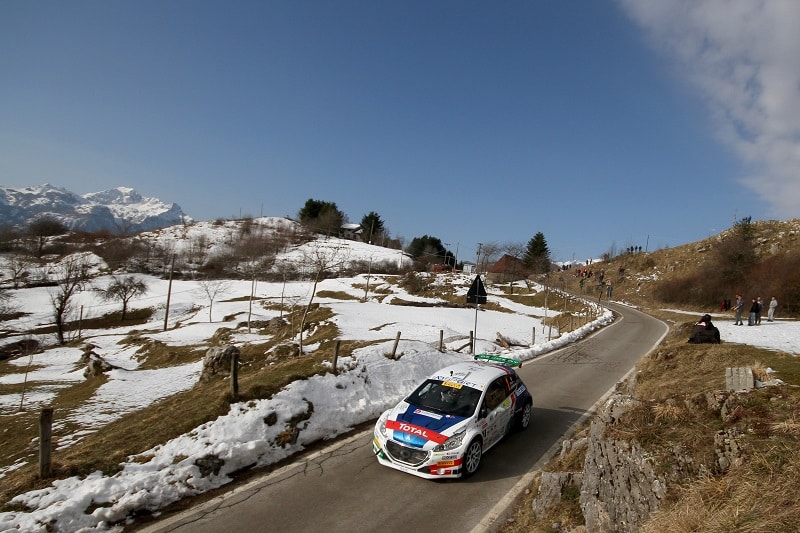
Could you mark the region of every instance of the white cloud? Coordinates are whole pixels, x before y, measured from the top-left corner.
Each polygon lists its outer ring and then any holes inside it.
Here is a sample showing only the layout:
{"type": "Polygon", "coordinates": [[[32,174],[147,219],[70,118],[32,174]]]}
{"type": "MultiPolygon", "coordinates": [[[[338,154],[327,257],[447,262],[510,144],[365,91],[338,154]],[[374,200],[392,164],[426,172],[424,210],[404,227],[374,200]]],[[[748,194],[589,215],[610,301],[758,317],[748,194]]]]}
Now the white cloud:
{"type": "Polygon", "coordinates": [[[720,139],[729,146],[747,163],[751,174],[743,181],[771,207],[772,215],[781,218],[796,217],[800,206],[800,56],[800,3],[795,0],[660,0],[656,2],[642,2],[638,0],[618,0],[625,12],[644,30],[655,48],[676,64],[679,73],[700,90],[707,103],[720,139]]]}

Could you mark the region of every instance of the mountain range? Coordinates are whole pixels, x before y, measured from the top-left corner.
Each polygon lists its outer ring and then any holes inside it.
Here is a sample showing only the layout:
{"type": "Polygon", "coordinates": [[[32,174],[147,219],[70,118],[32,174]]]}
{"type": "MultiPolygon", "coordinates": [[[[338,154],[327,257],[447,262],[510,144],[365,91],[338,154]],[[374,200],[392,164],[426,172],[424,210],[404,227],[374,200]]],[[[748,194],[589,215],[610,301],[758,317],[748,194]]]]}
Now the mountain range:
{"type": "Polygon", "coordinates": [[[48,184],[19,188],[0,186],[0,225],[26,226],[38,218],[46,217],[59,221],[71,230],[88,232],[107,231],[117,234],[130,234],[158,229],[192,221],[176,203],[168,204],[156,198],[140,196],[134,189],[126,187],[118,187],[102,191],[80,195],[59,187],[48,184]]]}

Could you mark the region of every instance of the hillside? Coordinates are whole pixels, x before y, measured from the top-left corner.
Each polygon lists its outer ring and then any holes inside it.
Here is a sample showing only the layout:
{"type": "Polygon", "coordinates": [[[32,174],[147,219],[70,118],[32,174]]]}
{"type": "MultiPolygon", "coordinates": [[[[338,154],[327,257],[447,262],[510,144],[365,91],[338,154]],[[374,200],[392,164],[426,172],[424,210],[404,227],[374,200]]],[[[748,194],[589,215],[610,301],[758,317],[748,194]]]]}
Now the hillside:
{"type": "MultiPolygon", "coordinates": [[[[800,346],[793,342],[783,349],[764,349],[746,343],[760,331],[732,327],[732,313],[720,310],[716,299],[702,306],[686,302],[662,302],[657,297],[662,287],[707,271],[733,229],[701,241],[650,253],[620,257],[592,267],[613,273],[614,299],[635,305],[668,322],[673,330],[658,349],[641,361],[630,376],[587,423],[576,431],[537,476],[502,529],[503,533],[538,531],[648,531],[797,531],[800,527],[794,495],[800,487],[800,429],[796,414],[800,405],[800,346]],[[722,344],[695,345],[686,343],[694,321],[708,311],[722,331],[722,344]],[[726,390],[725,368],[751,367],[758,383],[770,384],[743,394],[726,390]],[[605,476],[595,469],[608,460],[605,476]]],[[[774,261],[792,266],[800,249],[800,221],[752,223],[758,261],[753,272],[774,261]]],[[[771,270],[774,286],[783,287],[777,298],[790,301],[797,288],[792,268],[771,270]]],[[[785,325],[796,322],[798,309],[790,304],[780,314],[785,325]]],[[[747,296],[770,293],[760,291],[758,283],[744,283],[737,289],[747,296]]],[[[576,291],[581,291],[577,281],[568,276],[564,281],[576,291]]],[[[584,293],[599,294],[599,288],[585,286],[584,293]]],[[[733,298],[733,292],[719,296],[733,298]]]]}
{"type": "MultiPolygon", "coordinates": [[[[409,384],[429,373],[446,357],[458,360],[475,324],[463,300],[472,278],[464,275],[409,273],[403,252],[338,239],[310,238],[281,218],[182,225],[131,238],[132,249],[146,251],[148,256],[106,256],[116,248],[112,241],[80,243],[95,252],[82,255],[93,277],[73,300],[66,344],[55,344],[50,295],[61,264],[52,257],[36,264],[23,279],[37,281],[27,288],[9,289],[17,309],[4,320],[4,359],[0,364],[0,398],[3,408],[4,443],[0,444],[3,512],[21,513],[22,502],[8,503],[12,495],[50,484],[34,475],[38,408],[49,403],[65,414],[56,431],[55,478],[75,477],[84,488],[152,467],[154,476],[168,474],[154,466],[163,461],[173,465],[167,484],[173,492],[151,502],[153,510],[181,495],[182,476],[197,476],[198,461],[209,452],[164,447],[165,442],[183,442],[194,429],[237,412],[225,377],[201,384],[202,361],[210,347],[236,346],[241,350],[240,402],[275,412],[268,399],[291,389],[289,383],[344,380],[335,390],[346,394],[355,378],[371,396],[367,408],[353,412],[343,428],[332,428],[325,420],[332,417],[319,399],[309,411],[300,397],[290,394],[292,411],[280,412],[268,435],[248,436],[259,450],[258,464],[268,464],[369,419],[403,393],[376,377],[387,374],[387,358],[397,333],[402,333],[403,383],[409,384]],[[140,267],[149,292],[131,301],[128,318],[121,320],[119,301],[102,301],[97,290],[108,286],[125,265],[140,267]],[[83,375],[89,360],[107,362],[111,368],[92,379],[83,375]],[[169,280],[168,259],[176,254],[181,275],[169,280]],[[236,274],[212,285],[202,274],[224,272],[236,274]],[[257,255],[242,253],[255,243],[267,244],[257,255]],[[333,368],[354,373],[331,379],[333,368]],[[87,476],[97,470],[105,474],[89,483],[87,476]],[[375,273],[380,264],[393,273],[375,273]],[[339,347],[339,365],[332,362],[339,347]]],[[[673,324],[673,333],[650,360],[642,362],[636,386],[646,407],[616,430],[650,442],[679,443],[697,464],[710,461],[706,430],[722,424],[702,418],[697,408],[676,411],[662,406],[695,404],[720,386],[720,369],[733,364],[775,368],[786,383],[799,383],[793,356],[739,345],[686,346],[687,329],[700,313],[717,306],[716,297],[706,307],[660,302],[656,297],[662,285],[704,270],[729,237],[724,233],[701,242],[659,251],[619,257],[590,267],[611,274],[615,300],[641,307],[673,324]],[[681,435],[657,433],[674,425],[676,419],[698,430],[681,435]],[[692,442],[704,443],[694,453],[692,442]]],[[[611,316],[594,306],[602,288],[593,282],[580,285],[573,269],[517,284],[488,285],[491,296],[477,333],[479,351],[504,351],[494,332],[530,345],[513,351],[515,358],[534,357],[607,323],[611,316]],[[559,299],[552,287],[585,294],[586,302],[559,299]]],[[[798,222],[752,224],[761,260],[787,257],[797,248],[798,222]]],[[[764,420],[757,424],[763,434],[774,437],[771,427],[791,428],[795,398],[792,388],[776,395],[773,390],[759,393],[772,411],[768,418],[761,403],[751,409],[764,420]]],[[[122,495],[95,513],[113,522],[138,509],[122,495]]],[[[525,531],[558,523],[578,525],[578,521],[525,516],[524,505],[516,522],[525,531]]],[[[582,458],[579,451],[553,464],[561,470],[577,466],[582,458]]],[[[225,465],[224,473],[249,465],[254,459],[248,456],[225,465]]],[[[208,477],[209,487],[230,482],[225,473],[208,477]]],[[[743,433],[747,434],[748,412],[739,410],[743,433]]],[[[78,516],[92,524],[81,506],[75,503],[78,516]]],[[[237,420],[213,436],[229,435],[237,420]]],[[[668,445],[651,452],[657,458],[668,445]]],[[[225,442],[233,450],[242,444],[225,442]]]]}

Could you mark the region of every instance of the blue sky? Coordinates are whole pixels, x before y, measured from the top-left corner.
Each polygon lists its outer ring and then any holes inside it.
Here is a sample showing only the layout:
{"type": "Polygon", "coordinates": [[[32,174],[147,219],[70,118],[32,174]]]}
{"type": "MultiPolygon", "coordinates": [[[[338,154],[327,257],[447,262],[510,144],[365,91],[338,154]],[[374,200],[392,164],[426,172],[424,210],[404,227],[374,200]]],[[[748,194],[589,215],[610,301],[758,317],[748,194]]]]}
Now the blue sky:
{"type": "Polygon", "coordinates": [[[699,240],[731,226],[736,218],[783,219],[798,217],[800,192],[800,2],[660,0],[526,1],[245,1],[163,0],[65,2],[6,0],[0,4],[0,184],[13,187],[50,183],[83,194],[123,185],[179,206],[198,221],[243,215],[294,216],[309,198],[333,202],[354,222],[376,210],[393,237],[437,236],[463,259],[474,259],[478,243],[525,243],[539,231],[544,234],[555,260],[583,259],[634,245],[655,249],[699,240]]]}

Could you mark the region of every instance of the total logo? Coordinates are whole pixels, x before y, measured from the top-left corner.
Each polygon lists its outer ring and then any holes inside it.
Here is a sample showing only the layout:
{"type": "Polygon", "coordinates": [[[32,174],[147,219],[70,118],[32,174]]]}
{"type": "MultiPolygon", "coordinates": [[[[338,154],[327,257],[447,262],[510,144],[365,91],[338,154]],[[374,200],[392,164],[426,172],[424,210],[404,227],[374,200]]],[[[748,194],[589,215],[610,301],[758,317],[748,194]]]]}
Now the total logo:
{"type": "Polygon", "coordinates": [[[446,441],[448,437],[441,434],[422,427],[407,423],[394,420],[388,420],[386,424],[387,429],[407,433],[421,437],[429,441],[432,441],[440,444],[446,441]]]}

